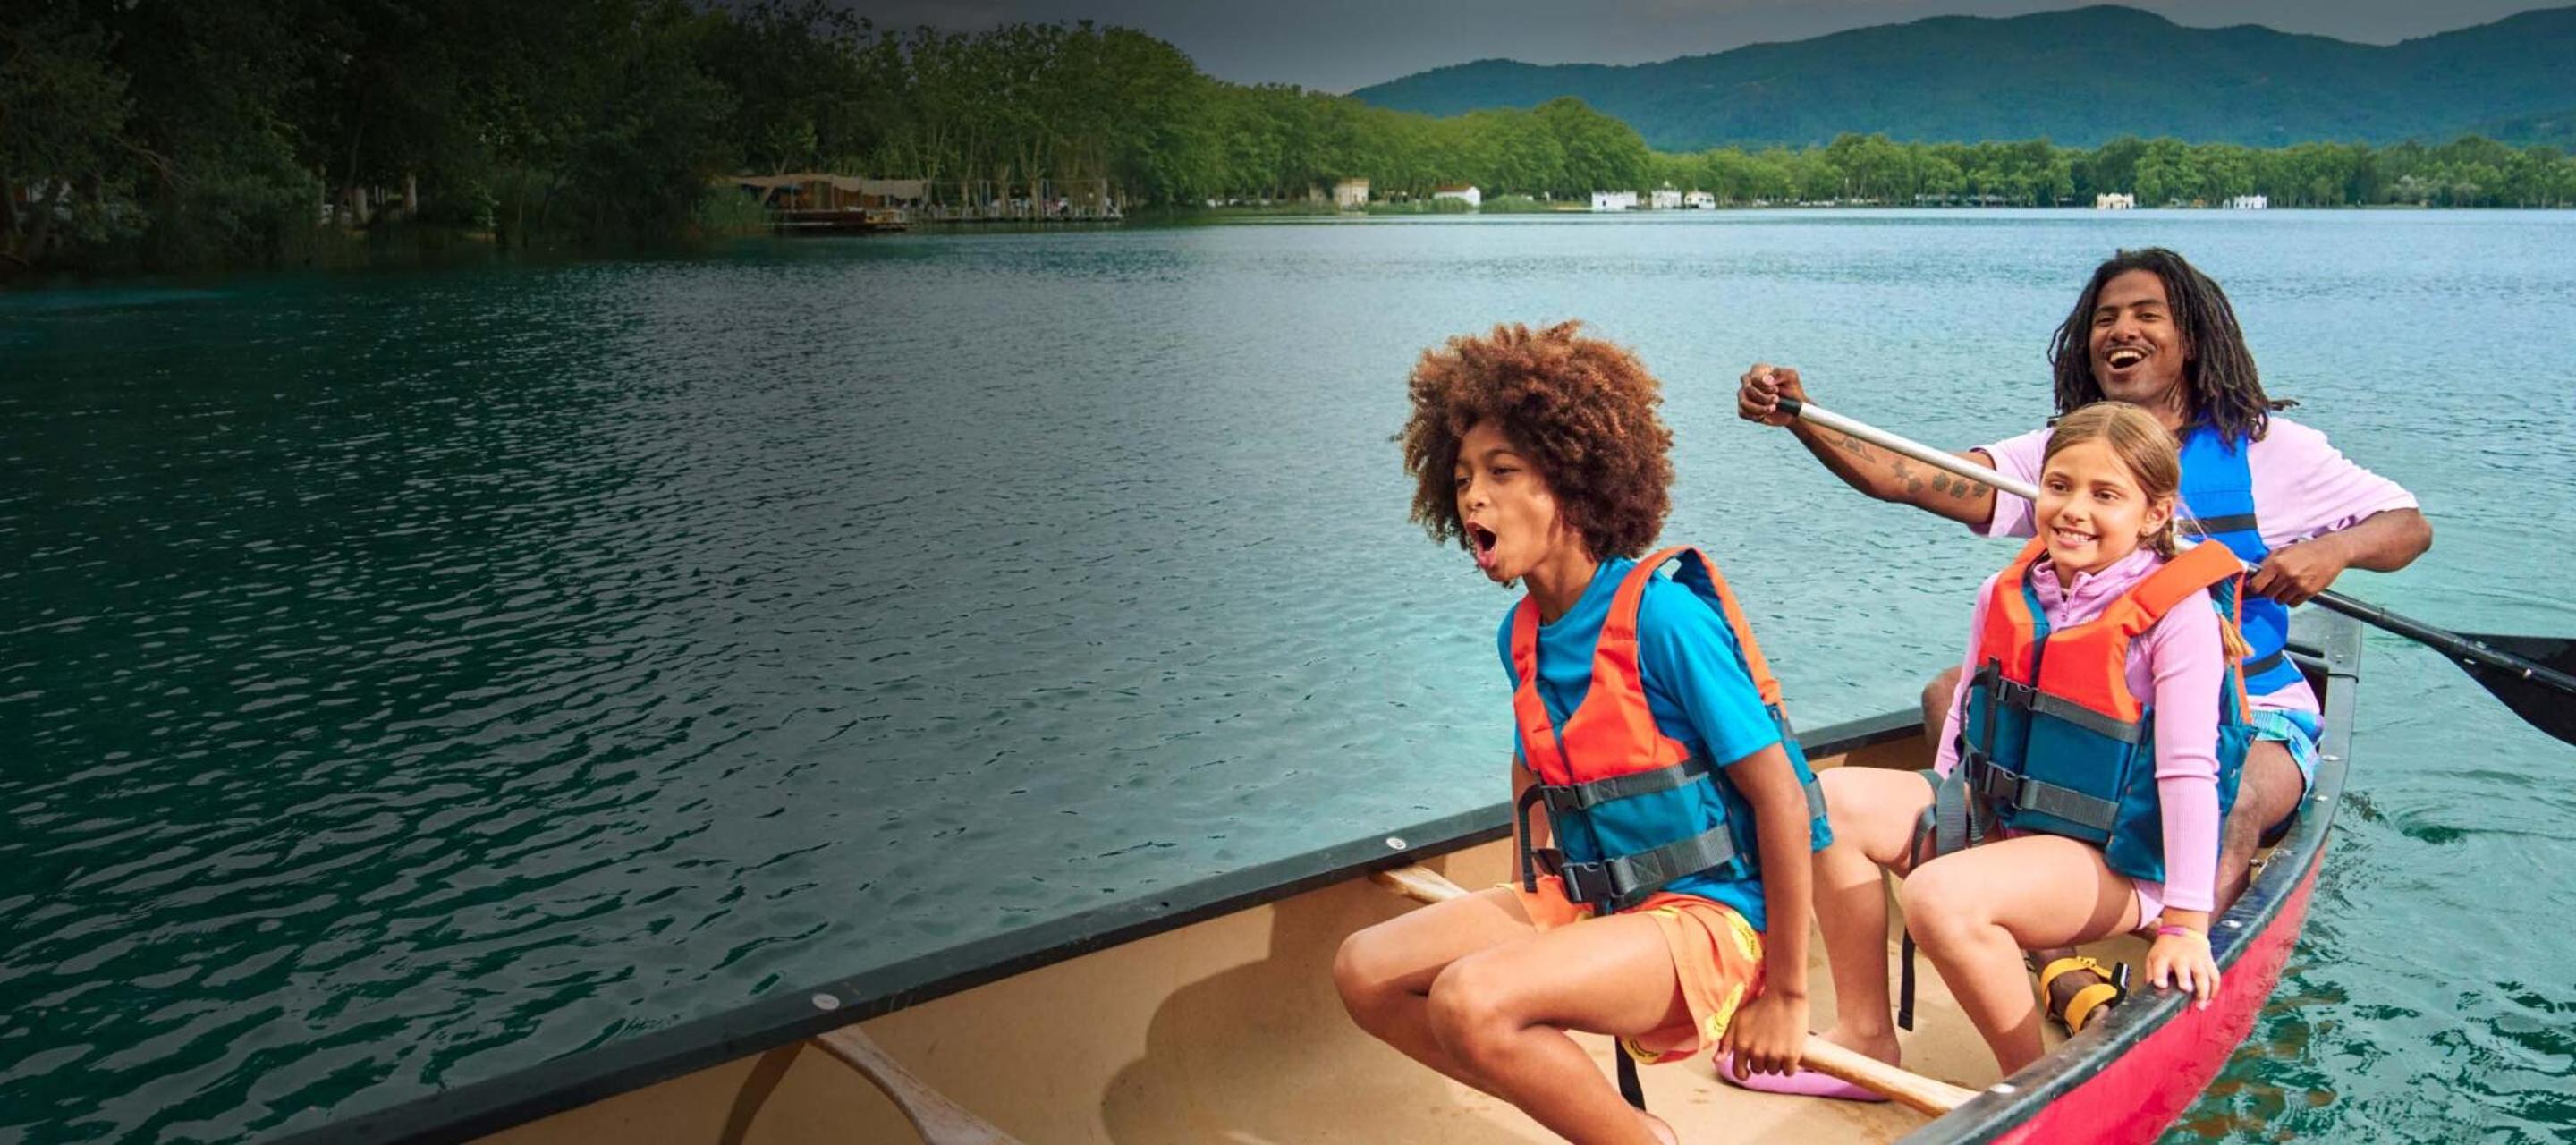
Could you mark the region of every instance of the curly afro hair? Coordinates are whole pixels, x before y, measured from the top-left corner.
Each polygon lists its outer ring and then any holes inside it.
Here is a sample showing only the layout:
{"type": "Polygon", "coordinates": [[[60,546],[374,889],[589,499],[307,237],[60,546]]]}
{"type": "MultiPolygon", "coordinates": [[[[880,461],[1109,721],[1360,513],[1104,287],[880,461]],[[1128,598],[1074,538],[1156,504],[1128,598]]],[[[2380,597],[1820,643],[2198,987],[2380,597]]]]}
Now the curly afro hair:
{"type": "Polygon", "coordinates": [[[1660,532],[1669,507],[1671,433],[1658,416],[1660,385],[1627,348],[1580,335],[1581,322],[1568,321],[1534,331],[1519,323],[1501,324],[1483,336],[1462,335],[1424,353],[1410,376],[1411,417],[1396,438],[1403,446],[1406,471],[1417,481],[1410,514],[1435,541],[1467,544],[1452,480],[1462,438],[1477,424],[1490,419],[1534,463],[1568,525],[1580,533],[1593,559],[1642,555],[1660,532]]]}

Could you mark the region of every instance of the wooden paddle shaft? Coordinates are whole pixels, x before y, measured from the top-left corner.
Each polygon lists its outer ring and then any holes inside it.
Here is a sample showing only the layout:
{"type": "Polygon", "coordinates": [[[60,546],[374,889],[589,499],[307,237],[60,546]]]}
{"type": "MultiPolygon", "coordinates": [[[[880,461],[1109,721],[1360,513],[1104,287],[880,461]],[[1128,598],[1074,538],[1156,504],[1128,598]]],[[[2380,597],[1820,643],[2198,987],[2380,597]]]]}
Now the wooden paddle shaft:
{"type": "MultiPolygon", "coordinates": [[[[1893,1066],[1811,1035],[1806,1041],[1801,1065],[1868,1089],[1927,1114],[1938,1117],[1974,1096],[1972,1091],[1893,1066]]],[[[1372,873],[1371,881],[1428,905],[1471,894],[1438,872],[1417,864],[1372,873]]]]}
{"type": "Polygon", "coordinates": [[[1870,1090],[1930,1116],[1940,1117],[1976,1095],[1973,1091],[1891,1065],[1811,1034],[1805,1041],[1800,1066],[1870,1090]]]}

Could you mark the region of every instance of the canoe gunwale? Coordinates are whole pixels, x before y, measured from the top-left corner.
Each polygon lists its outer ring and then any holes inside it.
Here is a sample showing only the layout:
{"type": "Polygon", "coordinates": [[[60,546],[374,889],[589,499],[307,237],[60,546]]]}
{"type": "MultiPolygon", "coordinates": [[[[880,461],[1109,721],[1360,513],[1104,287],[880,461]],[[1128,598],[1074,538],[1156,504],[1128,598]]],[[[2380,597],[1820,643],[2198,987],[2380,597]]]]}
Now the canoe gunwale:
{"type": "MultiPolygon", "coordinates": [[[[1500,801],[1487,806],[1421,821],[1389,833],[1373,833],[1282,859],[1212,876],[1043,923],[990,936],[800,990],[779,991],[723,1014],[691,1021],[469,1084],[295,1131],[279,1139],[289,1145],[465,1141],[771,1049],[1064,960],[1508,836],[1511,809],[1500,801]],[[815,1001],[826,994],[835,1002],[828,1010],[815,1001]]],[[[1919,734],[1920,714],[1900,710],[1801,733],[1799,741],[1813,757],[1849,752],[1919,734]]]]}
{"type": "MultiPolygon", "coordinates": [[[[2213,926],[2212,953],[2222,974],[2230,972],[2249,949],[2285,921],[2285,908],[2295,900],[2305,903],[2297,891],[2317,873],[2349,769],[2362,635],[2361,625],[2345,616],[2302,614],[2291,645],[2294,659],[2324,678],[2322,736],[2314,782],[2297,820],[2244,893],[2213,926]]],[[[2188,994],[2143,987],[2101,1021],[2005,1081],[2009,1092],[1992,1087],[1903,1139],[1904,1145],[1952,1145],[1994,1141],[2034,1118],[2052,1102],[2071,1093],[2175,1019],[2187,1015],[2188,994]]],[[[2292,924],[2303,925],[2303,908],[2292,924]]]]}

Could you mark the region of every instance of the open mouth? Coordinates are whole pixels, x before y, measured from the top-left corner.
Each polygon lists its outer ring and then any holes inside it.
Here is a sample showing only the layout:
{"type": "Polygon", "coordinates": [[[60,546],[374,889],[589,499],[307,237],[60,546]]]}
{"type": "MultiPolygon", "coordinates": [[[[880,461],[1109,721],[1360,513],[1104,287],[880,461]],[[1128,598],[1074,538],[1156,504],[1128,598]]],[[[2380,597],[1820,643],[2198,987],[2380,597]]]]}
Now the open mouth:
{"type": "Polygon", "coordinates": [[[2060,543],[2069,546],[2079,546],[2092,543],[2098,538],[2093,534],[2060,527],[2052,529],[2053,538],[2060,543]]]}
{"type": "Polygon", "coordinates": [[[1470,522],[1465,527],[1466,536],[1478,568],[1489,569],[1493,566],[1495,549],[1499,538],[1493,530],[1470,522]]]}
{"type": "Polygon", "coordinates": [[[2105,356],[2105,363],[2114,369],[2127,369],[2143,361],[2147,355],[2144,350],[2134,347],[2123,346],[2110,350],[2105,356]]]}

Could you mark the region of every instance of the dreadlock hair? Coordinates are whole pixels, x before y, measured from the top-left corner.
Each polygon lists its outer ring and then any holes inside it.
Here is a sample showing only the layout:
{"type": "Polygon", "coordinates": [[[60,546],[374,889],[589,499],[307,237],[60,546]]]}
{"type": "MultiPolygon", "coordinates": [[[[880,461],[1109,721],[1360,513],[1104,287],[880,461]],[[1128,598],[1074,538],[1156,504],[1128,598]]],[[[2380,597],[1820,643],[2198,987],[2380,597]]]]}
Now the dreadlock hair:
{"type": "Polygon", "coordinates": [[[2159,276],[2187,356],[2183,371],[2187,414],[2192,425],[2209,424],[2228,442],[2260,440],[2268,431],[2268,413],[2296,405],[2295,401],[2270,399],[2263,390],[2256,367],[2230,303],[2218,284],[2171,250],[2163,248],[2122,249],[2096,268],[2071,313],[2055,331],[2048,356],[2053,369],[2056,412],[2060,417],[2105,397],[2091,369],[2090,334],[2093,314],[2106,283],[2123,273],[2144,270],[2159,276]]]}

